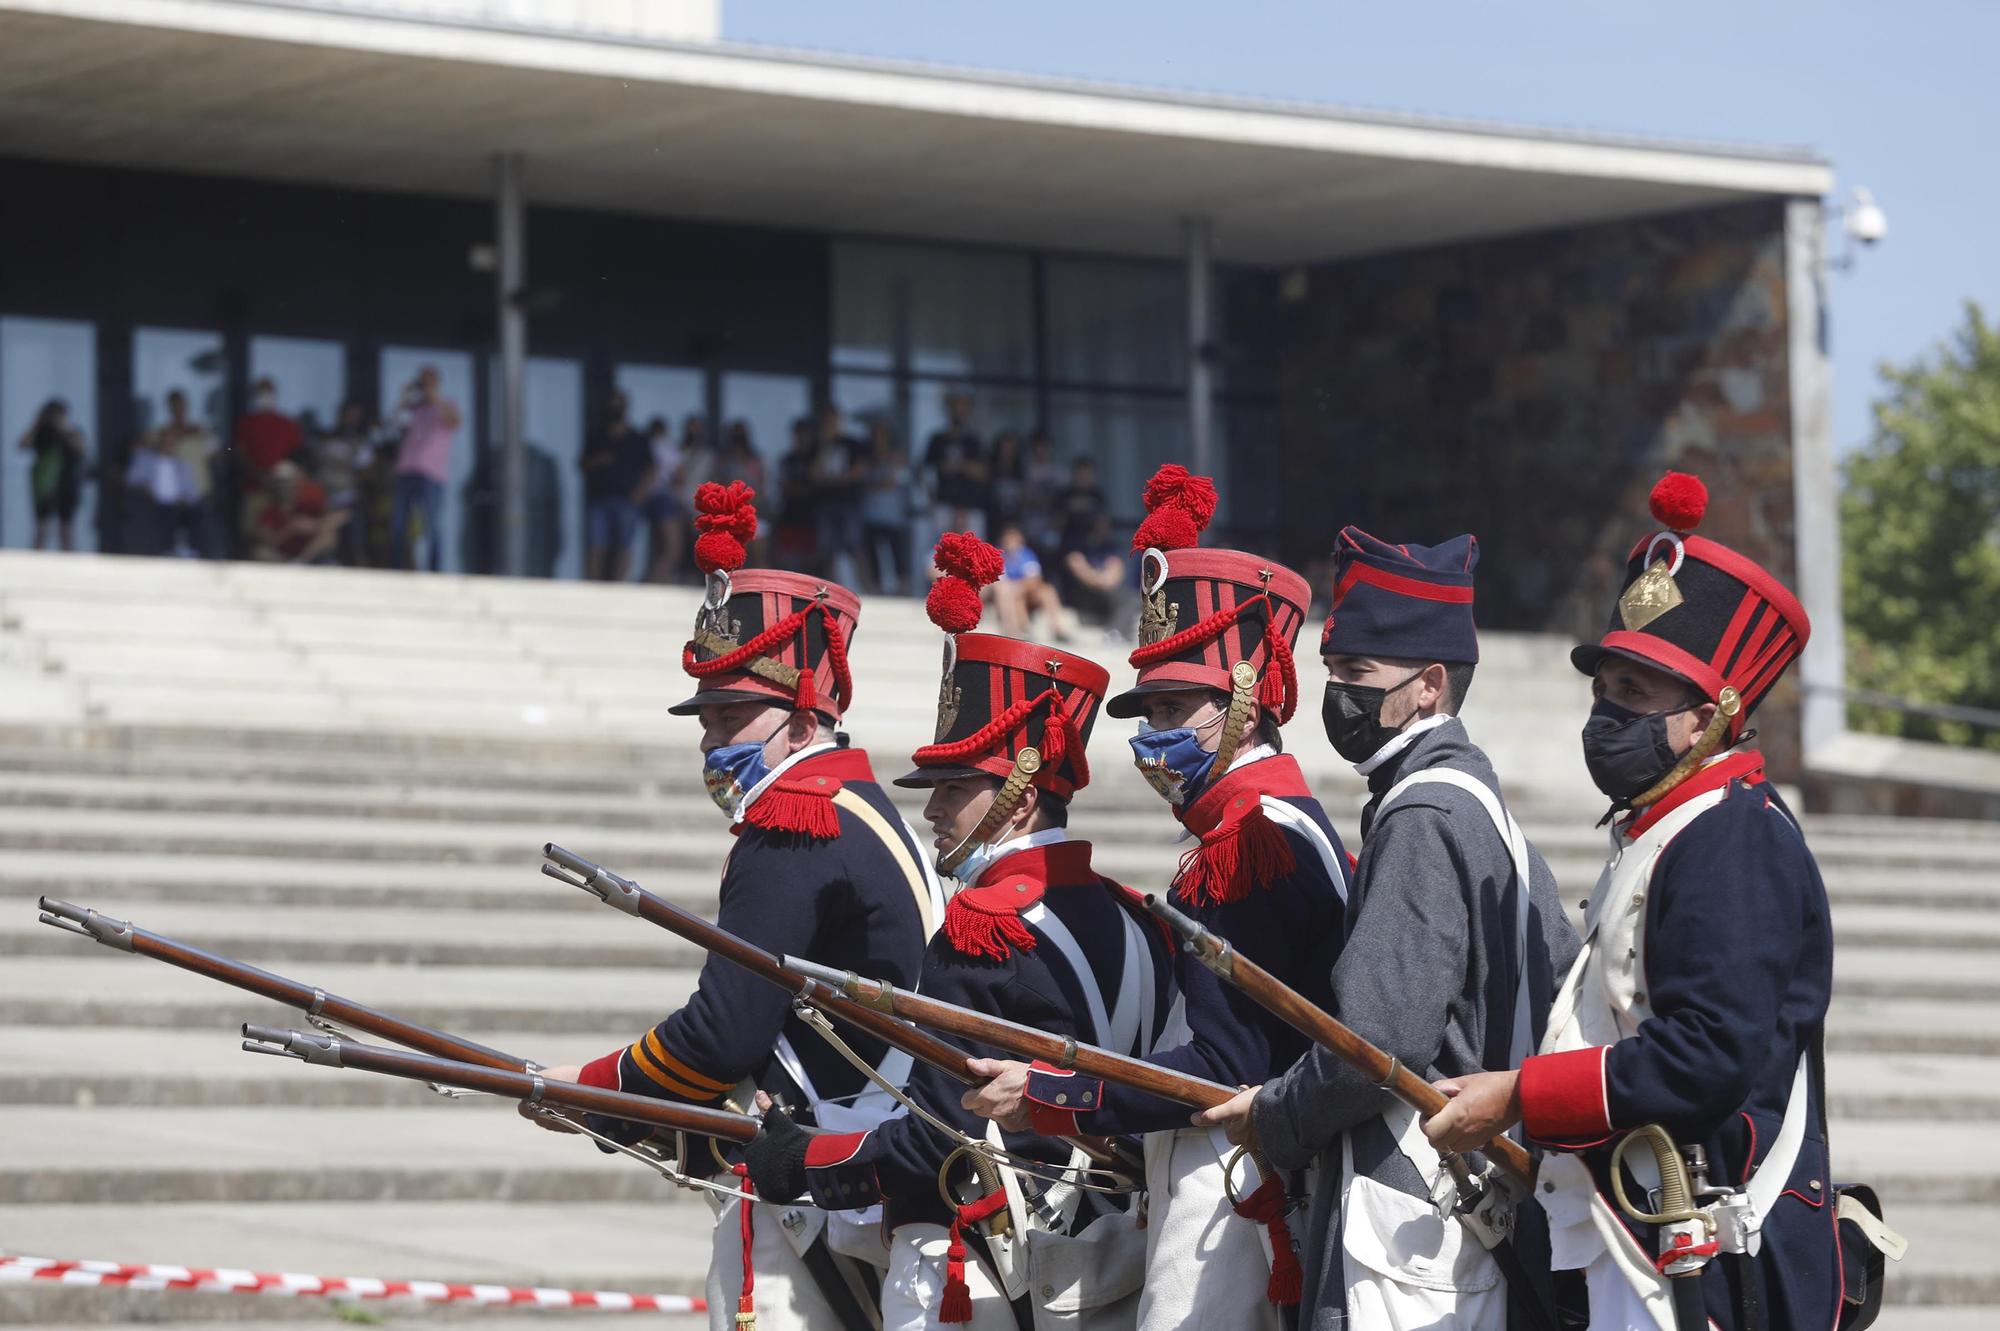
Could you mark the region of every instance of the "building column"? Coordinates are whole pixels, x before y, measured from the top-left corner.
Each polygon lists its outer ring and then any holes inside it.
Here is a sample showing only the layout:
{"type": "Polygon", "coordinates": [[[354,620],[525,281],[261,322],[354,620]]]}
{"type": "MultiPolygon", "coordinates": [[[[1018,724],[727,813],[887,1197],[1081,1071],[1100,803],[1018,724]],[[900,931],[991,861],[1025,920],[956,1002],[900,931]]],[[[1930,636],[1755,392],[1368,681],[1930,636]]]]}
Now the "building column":
{"type": "Polygon", "coordinates": [[[1186,273],[1188,370],[1187,378],[1190,469],[1199,474],[1213,474],[1213,274],[1211,225],[1206,217],[1190,217],[1184,220],[1184,244],[1186,273]]]}
{"type": "Polygon", "coordinates": [[[496,292],[499,336],[500,414],[499,426],[501,499],[500,538],[503,571],[511,576],[525,576],[527,569],[525,418],[525,365],[527,349],[524,165],[522,153],[510,152],[495,155],[496,236],[498,253],[496,292]]]}
{"type": "Polygon", "coordinates": [[[1846,730],[1844,624],[1842,608],[1838,462],[1833,437],[1825,294],[1824,209],[1816,198],[1788,202],[1785,223],[1792,464],[1794,489],[1796,588],[1812,629],[1799,663],[1802,701],[1801,744],[1803,766],[1810,768],[1816,751],[1846,730]]]}

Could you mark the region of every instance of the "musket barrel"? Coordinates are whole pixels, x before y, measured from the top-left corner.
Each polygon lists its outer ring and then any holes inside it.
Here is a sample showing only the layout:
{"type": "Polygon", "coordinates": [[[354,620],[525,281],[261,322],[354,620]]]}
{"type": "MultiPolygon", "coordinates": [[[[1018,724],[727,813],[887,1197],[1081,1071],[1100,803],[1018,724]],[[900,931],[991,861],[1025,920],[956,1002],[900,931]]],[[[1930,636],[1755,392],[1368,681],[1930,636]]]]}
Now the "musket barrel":
{"type": "MultiPolygon", "coordinates": [[[[1438,1113],[1448,1102],[1443,1094],[1393,1056],[1368,1041],[1233,948],[1221,944],[1229,964],[1210,968],[1318,1045],[1329,1051],[1425,1117],[1438,1113]]],[[[1158,896],[1147,895],[1146,908],[1172,926],[1176,932],[1205,962],[1218,950],[1217,936],[1158,896]]],[[[1525,1150],[1511,1139],[1501,1135],[1480,1149],[1521,1185],[1532,1187],[1535,1166],[1525,1150]]]]}
{"type": "Polygon", "coordinates": [[[545,1078],[537,1073],[489,1067],[305,1032],[246,1024],[242,1029],[245,1050],[286,1054],[311,1062],[480,1091],[529,1103],[562,1107],[666,1130],[698,1133],[741,1144],[753,1140],[759,1131],[758,1121],[746,1115],[545,1078]]]}
{"type": "Polygon", "coordinates": [[[431,1055],[501,1069],[533,1069],[528,1060],[405,1019],[291,979],[70,903],[45,897],[40,900],[43,921],[72,932],[84,931],[96,940],[123,951],[131,951],[257,995],[316,1017],[322,1017],[431,1055]]]}

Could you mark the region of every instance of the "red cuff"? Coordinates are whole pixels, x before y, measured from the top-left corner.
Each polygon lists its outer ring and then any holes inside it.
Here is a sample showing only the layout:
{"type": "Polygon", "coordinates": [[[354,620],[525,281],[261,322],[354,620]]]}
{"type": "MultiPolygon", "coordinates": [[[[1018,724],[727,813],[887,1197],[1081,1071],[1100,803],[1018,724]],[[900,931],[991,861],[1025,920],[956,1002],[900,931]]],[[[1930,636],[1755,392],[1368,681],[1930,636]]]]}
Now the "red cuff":
{"type": "Polygon", "coordinates": [[[825,1133],[814,1135],[807,1144],[804,1160],[805,1167],[809,1169],[823,1168],[847,1163],[857,1154],[869,1134],[863,1133],[825,1133]]]}
{"type": "Polygon", "coordinates": [[[1072,1137],[1085,1135],[1079,1125],[1076,1112],[1065,1109],[1060,1109],[1030,1101],[1028,1105],[1030,1119],[1033,1130],[1040,1135],[1052,1137],[1072,1137]]]}
{"type": "Polygon", "coordinates": [[[622,1048],[582,1066],[577,1079],[579,1084],[610,1090],[621,1090],[619,1064],[625,1050],[622,1048]]]}
{"type": "Polygon", "coordinates": [[[1519,1086],[1525,1130],[1535,1140],[1553,1144],[1571,1144],[1600,1140],[1610,1134],[1605,1075],[1606,1045],[1527,1058],[1520,1069],[1519,1086]]]}

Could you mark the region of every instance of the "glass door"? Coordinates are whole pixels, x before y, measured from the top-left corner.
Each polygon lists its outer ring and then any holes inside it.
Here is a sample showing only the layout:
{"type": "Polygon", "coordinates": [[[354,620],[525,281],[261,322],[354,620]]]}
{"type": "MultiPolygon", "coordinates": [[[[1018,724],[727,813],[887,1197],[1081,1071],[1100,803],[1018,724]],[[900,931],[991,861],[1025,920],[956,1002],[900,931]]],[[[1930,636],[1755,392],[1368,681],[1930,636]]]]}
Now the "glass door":
{"type": "MultiPolygon", "coordinates": [[[[655,465],[675,469],[683,461],[682,450],[689,440],[690,425],[700,433],[698,438],[712,447],[707,418],[706,375],[699,368],[621,363],[614,367],[614,384],[628,399],[629,419],[635,428],[655,438],[655,465]],[[670,442],[662,447],[655,432],[663,427],[670,442]]],[[[662,522],[678,517],[678,538],[685,547],[689,537],[693,489],[709,475],[710,465],[697,458],[683,470],[678,485],[670,474],[657,475],[648,513],[642,514],[629,576],[644,581],[652,570],[670,567],[653,547],[662,522]]]]}
{"type": "MultiPolygon", "coordinates": [[[[71,524],[73,546],[84,551],[98,548],[91,460],[100,454],[96,413],[95,325],[85,321],[0,317],[0,460],[0,543],[17,548],[32,546],[36,533],[34,476],[37,454],[19,445],[32,436],[46,409],[51,425],[79,434],[85,455],[70,462],[77,500],[71,524]]],[[[44,479],[50,483],[47,508],[60,513],[61,457],[43,462],[44,479]]],[[[52,520],[49,536],[52,547],[60,537],[52,520]]]]}
{"type": "Polygon", "coordinates": [[[325,433],[337,422],[339,409],[346,394],[345,348],[338,341],[257,335],[249,341],[249,371],[252,384],[269,378],[276,388],[279,410],[295,418],[308,442],[325,433]]]}
{"type": "MultiPolygon", "coordinates": [[[[583,503],[580,465],[584,427],[583,370],[579,360],[530,356],[525,363],[523,440],[526,460],[527,571],[530,576],[575,579],[583,572],[583,503]]],[[[487,452],[497,536],[501,488],[500,394],[502,378],[497,355],[489,365],[493,432],[487,452]]],[[[499,571],[505,556],[496,543],[488,571],[499,571]]]]}

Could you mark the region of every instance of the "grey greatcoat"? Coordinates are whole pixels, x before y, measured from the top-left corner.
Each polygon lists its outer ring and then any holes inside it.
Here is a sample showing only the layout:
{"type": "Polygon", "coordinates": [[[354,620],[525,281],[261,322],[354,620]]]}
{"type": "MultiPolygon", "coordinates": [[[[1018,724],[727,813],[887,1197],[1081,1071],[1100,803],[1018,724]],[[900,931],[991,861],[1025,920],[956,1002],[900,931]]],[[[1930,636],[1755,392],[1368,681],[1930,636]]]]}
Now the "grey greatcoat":
{"type": "MultiPolygon", "coordinates": [[[[1421,768],[1446,767],[1465,772],[1500,793],[1493,767],[1456,718],[1447,718],[1369,773],[1371,797],[1361,816],[1362,843],[1347,913],[1348,939],[1332,974],[1332,1014],[1429,1080],[1511,1066],[1518,884],[1506,846],[1477,798],[1439,782],[1413,785],[1383,813],[1381,797],[1399,781],[1421,768]]],[[[1423,1197],[1429,1190],[1379,1117],[1390,1104],[1387,1095],[1326,1051],[1316,1048],[1258,1094],[1253,1115],[1264,1149],[1279,1169],[1318,1166],[1302,1253],[1305,1283],[1300,1327],[1326,1331],[1348,1328],[1341,1240],[1342,1134],[1350,1134],[1355,1171],[1408,1195],[1423,1197]]],[[[1555,988],[1581,948],[1545,860],[1531,848],[1528,979],[1535,1026],[1528,1048],[1539,1042],[1555,988]]]]}

